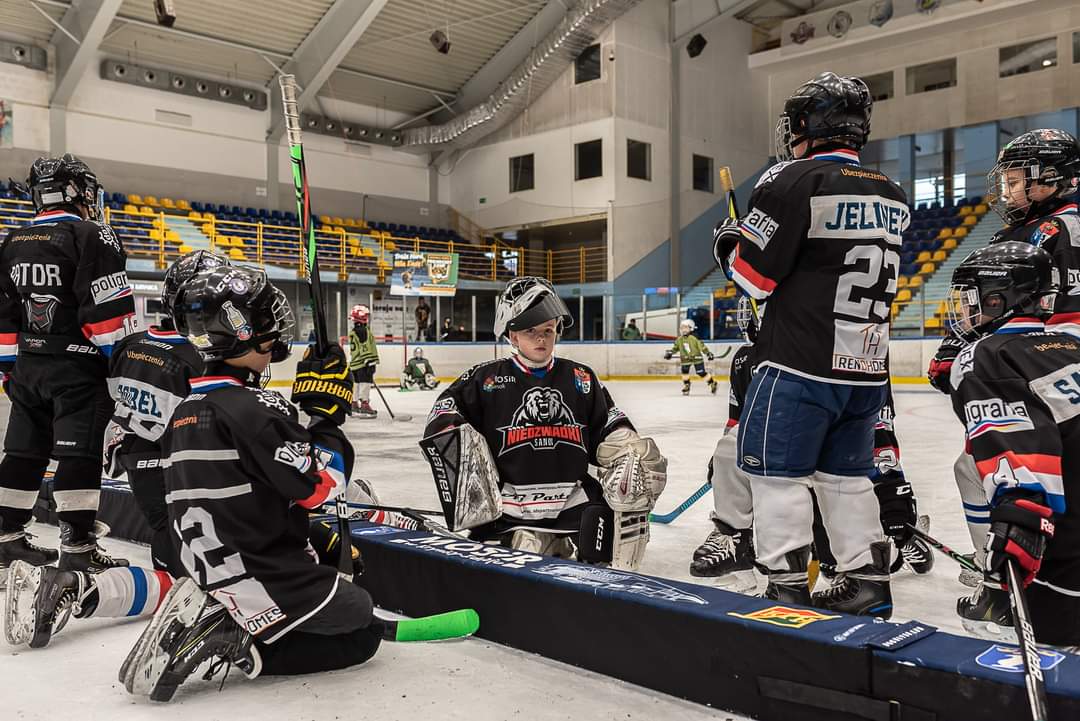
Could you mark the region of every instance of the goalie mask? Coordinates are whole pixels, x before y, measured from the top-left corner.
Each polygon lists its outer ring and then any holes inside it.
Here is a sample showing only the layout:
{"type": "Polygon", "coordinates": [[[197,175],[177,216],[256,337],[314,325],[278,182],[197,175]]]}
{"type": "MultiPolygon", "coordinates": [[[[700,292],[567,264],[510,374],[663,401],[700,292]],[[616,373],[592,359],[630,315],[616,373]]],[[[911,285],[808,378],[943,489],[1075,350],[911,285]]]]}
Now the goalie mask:
{"type": "Polygon", "coordinates": [[[509,337],[509,331],[522,331],[536,326],[553,319],[559,320],[558,332],[560,336],[564,329],[572,326],[574,321],[566,305],[557,294],[550,282],[543,278],[531,276],[523,276],[511,280],[498,298],[495,312],[494,333],[496,338],[509,337]]]}
{"type": "MultiPolygon", "coordinates": [[[[757,339],[759,327],[759,319],[755,316],[754,309],[751,299],[744,295],[739,297],[736,312],[736,321],[746,341],[751,344],[755,343],[757,339]]],[[[764,310],[764,304],[758,305],[758,311],[763,314],[764,310]]]]}
{"type": "Polygon", "coordinates": [[[72,154],[65,154],[59,158],[41,157],[33,163],[26,182],[37,214],[53,208],[80,206],[85,207],[88,219],[101,220],[101,188],[96,176],[84,162],[72,154]]]}
{"type": "Polygon", "coordinates": [[[283,293],[269,282],[264,271],[229,266],[223,266],[199,273],[185,285],[176,301],[176,308],[189,340],[207,362],[239,357],[272,341],[271,362],[279,362],[288,357],[295,323],[292,312],[283,293]]]}
{"type": "Polygon", "coordinates": [[[1013,318],[1023,316],[1046,317],[1052,313],[1058,287],[1057,272],[1051,257],[1046,251],[1024,242],[1010,241],[988,246],[972,252],[954,271],[947,306],[950,322],[955,333],[962,339],[970,343],[1000,327],[1013,318]]]}

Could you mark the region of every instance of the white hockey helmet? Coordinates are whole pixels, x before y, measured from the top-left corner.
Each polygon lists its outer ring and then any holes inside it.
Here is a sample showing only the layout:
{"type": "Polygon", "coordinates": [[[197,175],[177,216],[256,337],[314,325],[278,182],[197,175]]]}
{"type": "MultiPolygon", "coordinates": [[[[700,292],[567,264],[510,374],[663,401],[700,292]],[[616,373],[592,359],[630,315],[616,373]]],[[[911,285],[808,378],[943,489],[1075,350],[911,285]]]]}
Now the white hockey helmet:
{"type": "Polygon", "coordinates": [[[521,276],[510,281],[497,300],[495,312],[494,333],[496,338],[507,337],[510,330],[518,331],[534,327],[551,319],[559,319],[560,323],[558,331],[560,335],[564,329],[572,326],[574,321],[567,307],[548,280],[533,276],[521,276]]]}
{"type": "Polygon", "coordinates": [[[350,319],[356,323],[366,323],[369,321],[370,313],[368,306],[362,304],[358,304],[353,306],[350,312],[350,319]]]}
{"type": "Polygon", "coordinates": [[[413,358],[420,359],[424,357],[424,352],[422,347],[415,347],[413,353],[413,358]]]}
{"type": "Polygon", "coordinates": [[[696,330],[696,325],[693,320],[687,319],[683,319],[680,323],[679,328],[680,332],[684,334],[692,332],[696,330]]]}

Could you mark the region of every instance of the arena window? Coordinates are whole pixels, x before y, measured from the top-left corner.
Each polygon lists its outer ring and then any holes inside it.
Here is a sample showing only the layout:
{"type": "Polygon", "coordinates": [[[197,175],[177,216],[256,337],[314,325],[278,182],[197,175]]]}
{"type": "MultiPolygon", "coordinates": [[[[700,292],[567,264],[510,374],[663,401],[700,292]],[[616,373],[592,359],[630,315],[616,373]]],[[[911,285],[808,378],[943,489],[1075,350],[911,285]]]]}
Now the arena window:
{"type": "Polygon", "coordinates": [[[578,57],[575,62],[575,84],[579,84],[600,79],[601,77],[601,46],[598,44],[593,44],[586,48],[578,57]]]}
{"type": "Polygon", "coordinates": [[[627,177],[651,181],[651,144],[637,140],[627,139],[627,177]]]}
{"type": "Polygon", "coordinates": [[[509,158],[509,169],[510,173],[509,186],[510,193],[535,189],[534,162],[534,154],[519,156],[509,158]]]}
{"type": "Polygon", "coordinates": [[[949,59],[923,64],[906,68],[906,89],[908,95],[952,87],[957,84],[957,62],[955,57],[949,59]]]}
{"type": "Polygon", "coordinates": [[[1057,66],[1057,37],[1050,37],[1001,48],[999,50],[999,77],[1006,77],[1040,71],[1057,66]]]}
{"type": "Polygon", "coordinates": [[[893,72],[889,71],[884,73],[869,75],[862,78],[867,85],[870,91],[872,99],[876,102],[887,100],[894,97],[894,79],[893,72]]]}
{"type": "Polygon", "coordinates": [[[693,189],[710,193],[714,192],[713,167],[715,161],[710,157],[692,154],[692,177],[693,189]]]}
{"type": "Polygon", "coordinates": [[[575,180],[582,180],[602,176],[603,172],[602,151],[602,140],[598,139],[575,144],[575,180]]]}

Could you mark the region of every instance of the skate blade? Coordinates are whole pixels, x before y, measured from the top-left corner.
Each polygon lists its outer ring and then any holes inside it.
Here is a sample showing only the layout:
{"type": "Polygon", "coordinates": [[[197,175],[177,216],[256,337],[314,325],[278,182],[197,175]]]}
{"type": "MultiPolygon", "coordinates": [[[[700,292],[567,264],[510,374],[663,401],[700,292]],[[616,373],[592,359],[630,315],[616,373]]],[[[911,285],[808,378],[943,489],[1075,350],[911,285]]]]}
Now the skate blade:
{"type": "Polygon", "coordinates": [[[40,583],[41,568],[30,565],[22,561],[15,561],[10,568],[5,586],[7,590],[5,599],[4,630],[6,640],[10,645],[19,646],[28,644],[33,635],[36,617],[35,601],[36,591],[40,583]],[[29,606],[29,618],[19,621],[20,610],[29,606]]]}
{"type": "Polygon", "coordinates": [[[191,579],[184,578],[177,581],[125,660],[120,670],[119,680],[130,694],[149,696],[155,689],[167,668],[169,656],[160,646],[162,639],[175,622],[187,627],[194,622],[206,601],[206,596],[191,579]]]}
{"type": "Polygon", "coordinates": [[[961,624],[968,633],[978,638],[991,641],[1015,643],[1016,637],[1014,632],[1011,626],[1003,626],[997,623],[990,621],[978,621],[970,619],[961,618],[961,624]]]}
{"type": "Polygon", "coordinates": [[[967,587],[976,588],[982,584],[983,580],[983,574],[967,569],[961,569],[958,579],[961,584],[967,587]]]}
{"type": "Polygon", "coordinates": [[[747,595],[751,595],[756,592],[758,583],[753,570],[744,570],[740,571],[734,571],[719,577],[708,578],[709,585],[719,588],[726,591],[747,595]]]}

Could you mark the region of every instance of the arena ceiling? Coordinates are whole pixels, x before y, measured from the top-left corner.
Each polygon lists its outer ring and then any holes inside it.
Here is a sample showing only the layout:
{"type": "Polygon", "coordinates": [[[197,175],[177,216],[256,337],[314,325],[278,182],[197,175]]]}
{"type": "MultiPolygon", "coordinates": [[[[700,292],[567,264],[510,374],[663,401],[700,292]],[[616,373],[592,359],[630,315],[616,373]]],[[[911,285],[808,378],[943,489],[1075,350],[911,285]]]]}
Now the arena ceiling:
{"type": "MultiPolygon", "coordinates": [[[[495,57],[516,36],[541,38],[566,11],[560,0],[229,0],[173,0],[177,18],[172,28],[157,26],[152,0],[81,0],[80,6],[115,13],[100,38],[99,49],[109,57],[268,88],[278,70],[295,57],[308,37],[316,37],[320,20],[332,10],[345,12],[363,4],[373,9],[349,47],[313,41],[306,50],[308,60],[326,58],[335,69],[327,74],[318,95],[408,114],[419,114],[454,102],[471,78],[505,68],[503,76],[513,68],[513,58],[495,57]],[[439,54],[428,39],[438,29],[447,35],[452,46],[448,55],[439,54]]],[[[57,23],[68,25],[69,0],[0,0],[0,33],[46,46],[59,38],[57,23]]]]}

